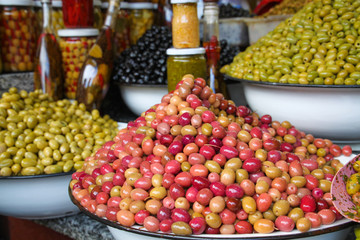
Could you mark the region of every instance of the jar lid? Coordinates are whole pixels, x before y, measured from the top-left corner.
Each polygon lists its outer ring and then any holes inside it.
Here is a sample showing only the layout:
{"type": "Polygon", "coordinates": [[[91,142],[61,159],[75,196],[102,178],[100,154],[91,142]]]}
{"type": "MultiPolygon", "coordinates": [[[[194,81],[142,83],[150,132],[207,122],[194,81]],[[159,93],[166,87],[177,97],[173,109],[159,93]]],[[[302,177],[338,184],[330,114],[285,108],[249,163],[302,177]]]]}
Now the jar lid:
{"type": "Polygon", "coordinates": [[[100,6],[101,7],[102,6],[102,2],[99,0],[94,0],[93,3],[93,5],[99,7],[100,6]]]}
{"type": "Polygon", "coordinates": [[[99,34],[99,30],[95,28],[79,28],[77,29],[59,29],[58,31],[58,35],[61,37],[81,37],[92,36],[96,36],[99,34]]]}
{"type": "Polygon", "coordinates": [[[0,0],[0,5],[11,6],[33,6],[33,1],[29,0],[0,0]]]}
{"type": "Polygon", "coordinates": [[[153,3],[145,2],[135,2],[133,3],[128,3],[128,9],[154,9],[154,5],[153,3]]]}
{"type": "Polygon", "coordinates": [[[169,55],[192,55],[205,54],[205,48],[201,47],[197,48],[182,48],[184,49],[171,48],[167,49],[166,54],[169,55]]]}
{"type": "Polygon", "coordinates": [[[179,4],[192,3],[196,3],[199,1],[195,0],[171,0],[171,2],[169,3],[174,4],[179,4]]]}
{"type": "Polygon", "coordinates": [[[58,8],[62,7],[62,1],[60,0],[53,0],[52,3],[52,7],[60,7],[58,8]]]}
{"type": "MultiPolygon", "coordinates": [[[[128,2],[120,2],[120,4],[119,8],[122,9],[128,9],[128,2]]],[[[103,9],[107,9],[109,5],[109,3],[107,2],[102,2],[101,7],[103,9]]]]}

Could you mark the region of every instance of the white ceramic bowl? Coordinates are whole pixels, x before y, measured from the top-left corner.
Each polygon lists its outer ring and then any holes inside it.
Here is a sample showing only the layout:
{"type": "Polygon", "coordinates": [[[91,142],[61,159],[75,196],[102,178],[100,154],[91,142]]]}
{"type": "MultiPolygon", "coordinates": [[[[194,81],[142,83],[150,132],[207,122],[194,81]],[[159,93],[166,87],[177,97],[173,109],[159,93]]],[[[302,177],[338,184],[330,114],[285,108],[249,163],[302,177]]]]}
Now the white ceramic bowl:
{"type": "Polygon", "coordinates": [[[45,175],[25,176],[0,177],[0,215],[16,217],[16,218],[33,219],[45,219],[69,216],[78,213],[79,209],[73,205],[68,195],[68,186],[71,179],[71,173],[60,173],[58,174],[45,175]]]}
{"type": "MultiPolygon", "coordinates": [[[[307,133],[312,134],[317,137],[330,139],[337,143],[347,143],[351,144],[360,142],[360,86],[340,86],[285,84],[239,80],[243,86],[245,99],[250,108],[259,115],[270,114],[273,119],[281,122],[287,120],[297,128],[307,133]]],[[[226,77],[233,80],[235,78],[226,77]]]]}
{"type": "Polygon", "coordinates": [[[122,98],[130,110],[135,114],[139,116],[141,115],[141,113],[147,110],[154,105],[160,103],[163,96],[168,93],[167,85],[151,85],[141,84],[125,85],[121,84],[119,86],[122,98]]]}

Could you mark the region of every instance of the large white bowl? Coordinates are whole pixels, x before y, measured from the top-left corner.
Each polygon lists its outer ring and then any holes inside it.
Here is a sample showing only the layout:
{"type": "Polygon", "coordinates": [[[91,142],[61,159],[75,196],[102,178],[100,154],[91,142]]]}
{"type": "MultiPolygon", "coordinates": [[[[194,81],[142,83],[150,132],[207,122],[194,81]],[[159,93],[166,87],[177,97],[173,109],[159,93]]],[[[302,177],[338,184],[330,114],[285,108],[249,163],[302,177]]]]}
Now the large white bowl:
{"type": "Polygon", "coordinates": [[[360,86],[349,86],[343,85],[339,86],[287,84],[283,84],[240,80],[241,84],[243,84],[244,94],[247,103],[252,110],[260,115],[270,114],[273,119],[281,122],[287,120],[297,128],[307,133],[313,134],[316,137],[326,138],[338,143],[347,143],[351,144],[360,142],[360,86]]]}
{"type": "Polygon", "coordinates": [[[154,105],[160,103],[163,96],[168,93],[167,85],[155,85],[139,84],[127,85],[119,85],[121,95],[124,101],[130,110],[135,114],[139,116],[141,115],[141,113],[147,110],[154,105]]]}
{"type": "Polygon", "coordinates": [[[61,217],[73,215],[79,212],[79,209],[73,205],[68,195],[68,186],[71,179],[71,173],[60,173],[58,174],[45,175],[25,176],[0,177],[0,215],[9,216],[26,219],[45,219],[61,217]]]}

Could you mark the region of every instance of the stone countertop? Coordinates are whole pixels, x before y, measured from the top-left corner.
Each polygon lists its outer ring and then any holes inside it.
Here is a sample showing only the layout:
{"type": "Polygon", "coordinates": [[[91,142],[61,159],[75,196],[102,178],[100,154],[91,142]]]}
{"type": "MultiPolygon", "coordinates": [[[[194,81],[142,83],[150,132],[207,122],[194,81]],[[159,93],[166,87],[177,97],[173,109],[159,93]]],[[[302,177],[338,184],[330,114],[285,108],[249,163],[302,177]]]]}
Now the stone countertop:
{"type": "Polygon", "coordinates": [[[115,240],[105,224],[99,222],[89,217],[83,213],[80,213],[75,215],[66,217],[52,219],[36,220],[32,220],[36,223],[42,225],[62,234],[76,240],[115,240]]]}

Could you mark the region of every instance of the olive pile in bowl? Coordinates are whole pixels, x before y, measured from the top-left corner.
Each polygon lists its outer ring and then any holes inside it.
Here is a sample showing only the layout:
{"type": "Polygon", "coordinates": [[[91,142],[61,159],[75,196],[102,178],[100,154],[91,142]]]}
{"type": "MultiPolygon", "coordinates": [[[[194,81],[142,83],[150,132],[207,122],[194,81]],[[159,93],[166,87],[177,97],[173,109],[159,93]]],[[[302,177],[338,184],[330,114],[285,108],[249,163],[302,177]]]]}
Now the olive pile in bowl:
{"type": "Polygon", "coordinates": [[[354,10],[360,6],[359,1],[319,0],[314,0],[306,5],[292,17],[282,22],[272,31],[235,57],[233,62],[222,69],[229,76],[241,79],[275,83],[296,84],[339,85],[360,85],[360,43],[358,31],[359,21],[359,12],[354,10]]]}
{"type": "Polygon", "coordinates": [[[28,175],[50,174],[73,171],[82,168],[85,158],[91,155],[93,151],[100,148],[105,142],[110,140],[116,135],[117,129],[117,122],[112,120],[107,116],[101,117],[98,110],[94,110],[91,112],[86,111],[84,104],[78,104],[76,101],[72,103],[68,100],[53,101],[49,96],[38,91],[33,92],[19,91],[15,88],[10,88],[10,90],[2,95],[0,102],[0,176],[28,175]]]}
{"type": "Polygon", "coordinates": [[[331,182],[336,172],[344,165],[336,158],[343,154],[349,156],[352,152],[351,148],[342,148],[328,140],[318,138],[300,131],[286,121],[280,122],[272,119],[270,115],[260,116],[243,105],[238,107],[230,100],[226,100],[222,94],[215,94],[206,84],[205,80],[200,78],[194,79],[192,75],[185,75],[174,92],[164,95],[160,103],[153,106],[119,132],[113,140],[106,143],[92,156],[87,158],[82,169],[74,173],[70,185],[71,193],[75,202],[85,208],[88,212],[125,228],[140,225],[149,232],[159,232],[180,235],[252,233],[267,234],[280,230],[286,232],[296,229],[301,232],[306,232],[313,228],[329,225],[342,218],[333,206],[330,192],[331,182]]]}

